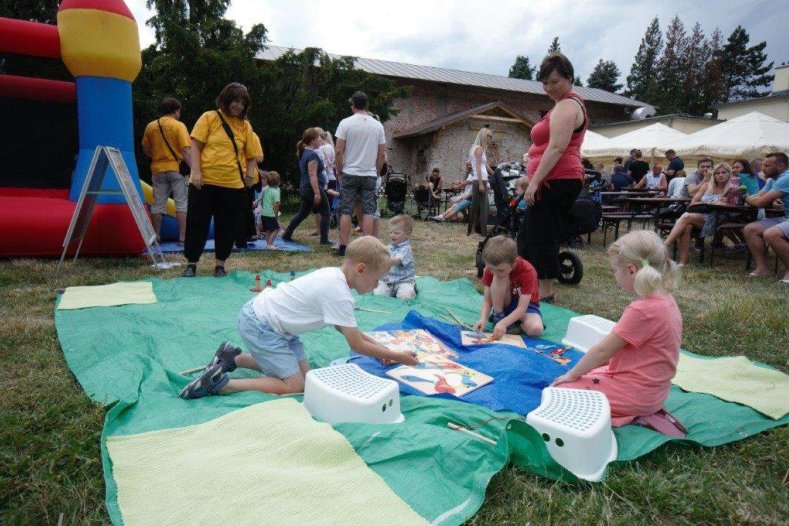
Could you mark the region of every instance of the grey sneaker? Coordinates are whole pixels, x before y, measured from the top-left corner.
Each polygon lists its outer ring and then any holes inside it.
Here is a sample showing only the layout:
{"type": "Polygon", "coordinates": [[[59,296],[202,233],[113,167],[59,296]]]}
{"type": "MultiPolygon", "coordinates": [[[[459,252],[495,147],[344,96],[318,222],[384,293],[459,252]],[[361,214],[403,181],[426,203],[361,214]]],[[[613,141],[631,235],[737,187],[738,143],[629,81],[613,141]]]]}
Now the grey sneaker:
{"type": "Polygon", "coordinates": [[[237,366],[235,362],[236,357],[242,353],[241,349],[226,341],[220,344],[211,362],[207,365],[206,369],[208,369],[215,365],[219,365],[223,372],[231,372],[235,370],[237,366]]]}
{"type": "Polygon", "coordinates": [[[201,398],[206,396],[219,394],[220,389],[227,385],[229,378],[222,370],[219,364],[208,367],[200,377],[193,380],[186,385],[178,396],[183,399],[194,399],[201,398]]]}

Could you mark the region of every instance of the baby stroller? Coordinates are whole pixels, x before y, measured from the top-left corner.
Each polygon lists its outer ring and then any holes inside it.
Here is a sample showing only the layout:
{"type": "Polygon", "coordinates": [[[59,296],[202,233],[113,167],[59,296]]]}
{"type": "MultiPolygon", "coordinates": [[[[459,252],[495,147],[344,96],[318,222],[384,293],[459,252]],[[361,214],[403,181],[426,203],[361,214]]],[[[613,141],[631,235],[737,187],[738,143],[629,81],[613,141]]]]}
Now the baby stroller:
{"type": "Polygon", "coordinates": [[[387,210],[394,215],[403,213],[407,196],[408,182],[406,174],[397,172],[390,172],[386,174],[386,180],[384,188],[384,192],[387,202],[387,210]]]}
{"type": "Polygon", "coordinates": [[[421,219],[422,212],[426,210],[426,219],[431,215],[435,215],[436,208],[429,189],[427,186],[420,184],[414,188],[413,198],[417,208],[415,216],[416,217],[421,219]]]}
{"type": "MultiPolygon", "coordinates": [[[[596,230],[602,214],[600,204],[593,201],[587,197],[579,197],[568,212],[568,216],[562,228],[560,235],[560,243],[575,248],[579,248],[583,246],[582,234],[587,234],[596,230]]],[[[488,240],[497,235],[509,235],[517,240],[519,255],[525,254],[526,239],[523,224],[527,211],[520,210],[518,206],[522,200],[522,196],[512,199],[501,221],[489,231],[488,235],[478,244],[476,255],[477,276],[481,278],[484,268],[484,262],[482,258],[482,253],[488,240]]],[[[572,285],[579,284],[583,276],[583,264],[579,256],[570,250],[565,250],[559,252],[559,268],[558,281],[563,284],[572,285]]]]}

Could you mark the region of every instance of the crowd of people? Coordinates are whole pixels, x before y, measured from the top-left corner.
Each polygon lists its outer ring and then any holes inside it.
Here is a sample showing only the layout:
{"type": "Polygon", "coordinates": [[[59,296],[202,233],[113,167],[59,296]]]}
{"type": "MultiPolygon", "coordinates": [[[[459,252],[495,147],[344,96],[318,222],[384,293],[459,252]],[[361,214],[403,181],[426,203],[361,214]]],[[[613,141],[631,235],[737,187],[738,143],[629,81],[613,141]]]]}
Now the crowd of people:
{"type": "MultiPolygon", "coordinates": [[[[333,199],[338,213],[340,266],[324,268],[264,290],[240,309],[237,325],[248,352],[223,341],[200,377],[185,386],[180,396],[187,399],[251,390],[280,394],[302,391],[309,364],[298,335],[332,325],[343,334],[351,349],[387,363],[417,364],[415,353],[393,352],[359,331],[355,318],[353,291],[394,297],[406,301],[417,297],[416,264],[410,241],[415,226],[412,216],[398,214],[389,221],[389,247],[377,239],[378,183],[386,158],[383,125],[369,113],[367,95],[358,91],[349,99],[352,114],[338,125],[335,145],[330,134],[316,127],[305,130],[298,145],[300,208],[284,232],[283,239],[291,241],[295,230],[310,214],[316,215],[316,228],[321,244],[327,244],[333,199]],[[240,366],[264,373],[262,377],[231,379],[227,374],[240,366]],[[362,236],[350,243],[353,214],[359,218],[362,236]]],[[[574,70],[567,57],[554,52],[544,59],[537,75],[555,106],[531,129],[532,144],[524,159],[526,175],[515,184],[528,210],[523,228],[527,240],[522,248],[509,236],[491,237],[484,246],[483,302],[475,330],[492,332],[494,340],[510,332],[539,337],[544,329],[540,305],[554,302],[553,283],[558,274],[559,233],[587,178],[580,150],[589,122],[584,100],[573,91],[574,70]]],[[[261,144],[245,117],[250,102],[246,88],[233,82],[224,88],[217,99],[217,109],[202,114],[188,140],[178,120],[178,101],[163,101],[163,117],[148,127],[144,143],[153,160],[155,188],[175,190],[184,181],[173,176],[182,160],[190,166],[188,191],[178,188],[178,212],[185,215],[182,238],[188,265],[183,276],[194,277],[213,216],[216,242],[216,277],[224,276],[224,263],[254,207],[260,219],[259,233],[271,245],[279,230],[280,178],[276,172],[258,173],[257,164],[262,157],[261,144]],[[256,199],[252,190],[257,183],[265,188],[256,199]]],[[[670,292],[686,259],[692,228],[711,233],[710,216],[685,212],[665,241],[649,230],[631,231],[607,248],[615,280],[623,290],[637,294],[610,333],[569,370],[552,381],[555,386],[600,390],[609,398],[614,426],[661,410],[677,366],[683,318],[670,292]],[[679,266],[669,257],[669,245],[679,240],[679,266]]],[[[759,208],[782,207],[780,217],[761,218],[745,228],[744,239],[757,261],[753,276],[767,275],[766,247],[770,245],[786,265],[789,261],[789,161],[784,153],[769,154],[758,168],[742,158],[731,165],[702,158],[695,173],[686,176],[683,160],[672,151],[666,152],[667,165],[649,166],[637,149],[626,162],[617,162],[609,181],[616,188],[637,187],[668,191],[672,181],[684,177],[678,194],[700,203],[722,202],[742,186],[746,204],[759,208]]],[[[485,151],[494,134],[483,126],[468,151],[465,180],[453,185],[461,191],[452,208],[433,218],[441,222],[468,208],[470,232],[486,233],[491,170],[485,151]]],[[[441,174],[436,168],[424,180],[433,200],[440,198],[441,174]]],[[[156,196],[152,214],[163,214],[161,195],[156,196]]]]}

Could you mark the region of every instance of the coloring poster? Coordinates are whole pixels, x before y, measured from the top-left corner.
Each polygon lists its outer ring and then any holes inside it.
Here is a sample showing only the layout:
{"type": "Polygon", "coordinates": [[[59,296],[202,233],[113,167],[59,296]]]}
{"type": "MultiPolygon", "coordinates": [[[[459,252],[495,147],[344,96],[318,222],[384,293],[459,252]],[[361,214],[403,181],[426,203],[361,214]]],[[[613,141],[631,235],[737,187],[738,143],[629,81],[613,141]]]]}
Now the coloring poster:
{"type": "Polygon", "coordinates": [[[515,346],[521,348],[526,349],[527,347],[522,337],[518,335],[505,334],[500,340],[494,340],[492,337],[492,333],[485,333],[470,331],[461,331],[461,344],[464,346],[469,346],[493,343],[515,346]]]}
{"type": "Polygon", "coordinates": [[[457,357],[457,353],[451,350],[428,332],[422,329],[416,329],[412,330],[398,330],[369,332],[365,333],[377,342],[394,351],[415,351],[419,360],[445,361],[457,357]]]}
{"type": "Polygon", "coordinates": [[[468,393],[493,381],[492,377],[479,372],[452,361],[447,360],[434,362],[422,361],[416,366],[402,366],[386,372],[388,376],[413,388],[427,395],[446,393],[459,397],[463,396],[468,393]]]}

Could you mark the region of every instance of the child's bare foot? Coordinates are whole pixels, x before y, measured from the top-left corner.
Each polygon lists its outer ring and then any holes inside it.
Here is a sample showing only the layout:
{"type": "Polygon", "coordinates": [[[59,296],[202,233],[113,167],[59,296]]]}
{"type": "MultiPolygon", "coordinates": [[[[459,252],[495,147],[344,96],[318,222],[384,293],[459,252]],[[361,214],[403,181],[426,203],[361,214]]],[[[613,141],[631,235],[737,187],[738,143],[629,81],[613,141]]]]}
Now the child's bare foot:
{"type": "Polygon", "coordinates": [[[278,250],[278,246],[277,248],[275,245],[267,245],[267,250],[278,250]]]}

